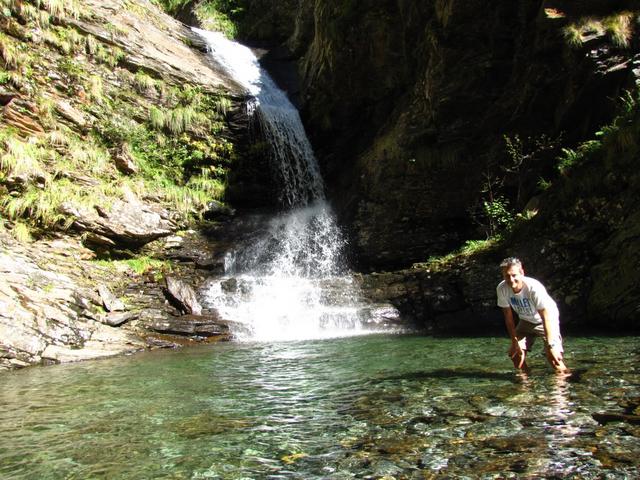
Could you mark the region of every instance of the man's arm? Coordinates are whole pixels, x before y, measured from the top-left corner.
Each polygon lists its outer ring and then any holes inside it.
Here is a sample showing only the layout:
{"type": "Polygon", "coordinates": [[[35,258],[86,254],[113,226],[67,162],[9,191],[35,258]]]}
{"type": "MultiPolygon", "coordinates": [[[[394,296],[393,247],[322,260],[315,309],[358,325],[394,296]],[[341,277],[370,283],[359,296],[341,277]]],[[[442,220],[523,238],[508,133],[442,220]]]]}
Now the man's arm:
{"type": "Polygon", "coordinates": [[[503,307],[502,310],[504,317],[505,321],[505,325],[509,335],[513,342],[517,342],[517,338],[515,328],[515,324],[513,316],[513,312],[511,307],[503,307]]]}
{"type": "Polygon", "coordinates": [[[542,309],[538,311],[543,320],[543,326],[547,343],[545,346],[549,360],[555,368],[564,368],[563,356],[559,346],[552,343],[559,336],[559,332],[556,332],[557,324],[552,319],[547,309],[542,309]]]}
{"type": "Polygon", "coordinates": [[[510,307],[503,307],[502,310],[505,322],[505,325],[512,342],[512,344],[509,350],[509,355],[513,361],[516,368],[522,368],[525,361],[525,356],[518,342],[512,308],[510,307]]]}

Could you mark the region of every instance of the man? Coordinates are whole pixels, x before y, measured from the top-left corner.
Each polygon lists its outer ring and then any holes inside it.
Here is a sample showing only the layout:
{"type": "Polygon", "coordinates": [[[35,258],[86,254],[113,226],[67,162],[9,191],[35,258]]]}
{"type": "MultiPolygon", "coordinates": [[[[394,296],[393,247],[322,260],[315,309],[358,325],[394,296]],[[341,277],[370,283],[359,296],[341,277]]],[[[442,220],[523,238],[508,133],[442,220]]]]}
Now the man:
{"type": "Polygon", "coordinates": [[[515,367],[527,371],[526,353],[530,351],[536,337],[544,338],[546,356],[549,362],[557,372],[568,372],[563,360],[563,348],[559,325],[559,312],[556,304],[539,281],[524,275],[524,271],[521,261],[514,257],[504,259],[500,265],[503,280],[497,287],[497,305],[502,308],[506,327],[512,342],[509,353],[515,367]],[[519,321],[516,327],[514,320],[514,312],[518,315],[519,321]]]}

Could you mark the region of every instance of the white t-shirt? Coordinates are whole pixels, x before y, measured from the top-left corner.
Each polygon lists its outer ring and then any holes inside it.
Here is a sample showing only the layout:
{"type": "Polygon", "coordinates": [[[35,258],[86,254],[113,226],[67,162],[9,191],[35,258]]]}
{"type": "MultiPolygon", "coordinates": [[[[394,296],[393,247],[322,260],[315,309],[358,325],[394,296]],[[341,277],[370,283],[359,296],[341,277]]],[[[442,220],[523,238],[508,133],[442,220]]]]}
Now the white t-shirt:
{"type": "Polygon", "coordinates": [[[526,276],[522,278],[524,284],[522,290],[516,294],[504,280],[497,286],[497,305],[502,308],[512,307],[520,319],[536,324],[542,323],[542,319],[538,311],[543,309],[548,310],[553,313],[557,312],[557,305],[547,292],[545,288],[538,280],[526,276]]]}

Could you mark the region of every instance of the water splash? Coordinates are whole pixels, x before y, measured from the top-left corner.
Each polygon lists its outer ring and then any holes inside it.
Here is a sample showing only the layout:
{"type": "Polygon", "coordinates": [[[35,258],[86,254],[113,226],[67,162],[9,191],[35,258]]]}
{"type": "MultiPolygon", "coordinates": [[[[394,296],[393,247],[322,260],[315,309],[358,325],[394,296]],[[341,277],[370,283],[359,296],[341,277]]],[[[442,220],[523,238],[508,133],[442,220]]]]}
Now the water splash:
{"type": "Polygon", "coordinates": [[[248,103],[248,113],[260,124],[260,130],[271,146],[271,164],[280,188],[279,197],[281,205],[289,210],[271,218],[264,235],[252,244],[226,255],[225,278],[212,280],[205,295],[205,302],[219,311],[223,317],[244,324],[247,331],[235,333],[240,339],[277,340],[290,340],[344,336],[371,332],[363,327],[366,308],[342,260],[346,241],[337,224],[335,216],[324,196],[324,187],[317,162],[297,111],[283,92],[260,66],[256,57],[248,48],[225,38],[222,34],[194,29],[208,41],[212,59],[224,67],[236,81],[244,87],[252,98],[248,103]]]}

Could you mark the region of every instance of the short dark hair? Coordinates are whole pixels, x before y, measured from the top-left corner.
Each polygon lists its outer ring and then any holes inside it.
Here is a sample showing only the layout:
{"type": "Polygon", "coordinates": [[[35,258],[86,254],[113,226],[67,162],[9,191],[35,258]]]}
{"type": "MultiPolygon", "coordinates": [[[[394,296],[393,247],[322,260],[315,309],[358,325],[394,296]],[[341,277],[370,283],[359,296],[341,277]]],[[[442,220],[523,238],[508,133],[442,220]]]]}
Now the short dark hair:
{"type": "Polygon", "coordinates": [[[501,269],[505,269],[515,265],[522,267],[522,262],[516,257],[508,257],[504,259],[501,261],[500,266],[501,269]]]}

